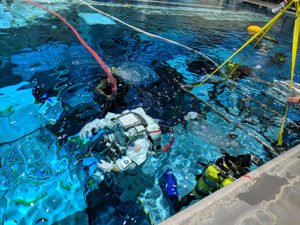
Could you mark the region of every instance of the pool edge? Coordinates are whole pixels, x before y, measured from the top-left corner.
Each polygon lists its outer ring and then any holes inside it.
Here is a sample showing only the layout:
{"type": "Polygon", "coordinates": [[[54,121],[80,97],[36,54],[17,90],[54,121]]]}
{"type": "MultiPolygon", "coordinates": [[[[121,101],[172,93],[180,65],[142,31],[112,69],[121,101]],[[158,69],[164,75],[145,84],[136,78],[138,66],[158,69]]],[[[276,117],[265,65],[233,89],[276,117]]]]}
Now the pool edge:
{"type": "MultiPolygon", "coordinates": [[[[237,224],[233,221],[239,223],[247,219],[251,218],[251,214],[258,214],[256,211],[261,209],[260,214],[265,209],[265,205],[270,202],[275,202],[281,200],[283,187],[293,187],[295,180],[295,176],[288,177],[281,174],[285,172],[289,173],[296,170],[296,179],[300,181],[300,166],[295,166],[296,164],[300,165],[300,144],[299,144],[286,152],[266,163],[248,174],[253,180],[247,177],[242,177],[231,184],[219,190],[202,200],[194,204],[164,221],[160,223],[160,225],[191,224],[219,224],[223,219],[222,225],[229,224],[237,224]],[[262,200],[256,205],[252,205],[239,198],[242,195],[252,190],[261,188],[258,183],[262,183],[262,176],[269,176],[278,179],[286,180],[284,184],[279,187],[279,194],[274,194],[275,198],[272,198],[267,201],[262,200]],[[226,211],[229,215],[231,210],[232,212],[230,221],[226,220],[228,219],[226,215],[222,215],[222,211],[226,211]],[[238,215],[231,217],[236,213],[233,209],[240,209],[244,208],[238,215]]],[[[273,185],[271,178],[268,185],[273,185]]]]}

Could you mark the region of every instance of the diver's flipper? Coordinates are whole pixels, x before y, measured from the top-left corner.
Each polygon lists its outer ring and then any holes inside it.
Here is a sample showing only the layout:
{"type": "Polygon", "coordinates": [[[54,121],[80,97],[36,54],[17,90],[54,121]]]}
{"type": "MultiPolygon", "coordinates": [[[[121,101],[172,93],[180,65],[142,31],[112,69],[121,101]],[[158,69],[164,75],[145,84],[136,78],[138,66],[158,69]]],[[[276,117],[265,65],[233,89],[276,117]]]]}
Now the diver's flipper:
{"type": "Polygon", "coordinates": [[[172,206],[171,209],[174,209],[176,212],[180,210],[181,206],[178,198],[178,194],[177,181],[175,177],[172,173],[172,170],[170,169],[166,169],[168,170],[164,173],[163,174],[159,181],[160,187],[162,188],[164,195],[166,195],[170,205],[172,206]]]}
{"type": "Polygon", "coordinates": [[[167,194],[168,197],[173,196],[178,197],[178,194],[177,181],[174,175],[173,174],[171,169],[166,169],[168,170],[164,173],[163,174],[159,181],[160,185],[161,189],[162,187],[163,192],[167,194]]]}

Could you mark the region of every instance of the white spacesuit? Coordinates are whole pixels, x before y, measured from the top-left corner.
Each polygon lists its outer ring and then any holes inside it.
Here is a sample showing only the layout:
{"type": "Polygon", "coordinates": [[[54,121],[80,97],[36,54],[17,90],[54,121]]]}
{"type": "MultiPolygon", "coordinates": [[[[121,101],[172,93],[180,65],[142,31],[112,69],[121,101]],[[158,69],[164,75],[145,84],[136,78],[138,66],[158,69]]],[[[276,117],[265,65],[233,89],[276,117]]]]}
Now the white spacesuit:
{"type": "Polygon", "coordinates": [[[103,129],[107,129],[112,132],[105,135],[103,140],[104,142],[104,147],[103,151],[107,150],[110,160],[105,161],[101,159],[97,166],[100,171],[96,172],[95,176],[100,176],[105,172],[112,172],[110,171],[118,172],[127,170],[131,170],[144,163],[149,155],[153,155],[157,152],[161,150],[161,130],[156,120],[148,116],[142,108],[137,108],[133,110],[126,110],[120,114],[108,113],[103,119],[96,119],[84,126],[80,132],[80,137],[85,138],[90,138],[96,133],[103,129]]]}

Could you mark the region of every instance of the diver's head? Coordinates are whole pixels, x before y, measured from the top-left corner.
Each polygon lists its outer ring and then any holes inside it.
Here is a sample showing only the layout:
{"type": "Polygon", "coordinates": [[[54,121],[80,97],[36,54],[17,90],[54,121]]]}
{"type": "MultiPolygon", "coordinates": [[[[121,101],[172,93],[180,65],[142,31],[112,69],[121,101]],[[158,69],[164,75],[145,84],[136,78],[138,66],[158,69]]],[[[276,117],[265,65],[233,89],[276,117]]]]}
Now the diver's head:
{"type": "Polygon", "coordinates": [[[251,155],[251,161],[256,165],[260,165],[261,164],[261,160],[259,159],[260,158],[254,155],[251,155]]]}
{"type": "Polygon", "coordinates": [[[232,132],[228,134],[227,137],[230,141],[235,140],[236,140],[236,139],[238,135],[236,133],[232,132]]]}
{"type": "Polygon", "coordinates": [[[118,75],[117,72],[116,67],[112,67],[111,66],[110,71],[112,75],[115,79],[118,79],[118,75]]]}
{"type": "Polygon", "coordinates": [[[227,153],[225,153],[225,162],[228,167],[234,171],[239,170],[250,169],[248,168],[252,165],[250,164],[253,163],[258,166],[262,165],[263,163],[263,161],[258,157],[254,155],[250,154],[239,155],[235,157],[236,156],[232,156],[227,153]]]}
{"type": "Polygon", "coordinates": [[[247,169],[250,167],[251,163],[251,155],[239,155],[235,157],[234,156],[230,156],[227,163],[226,163],[230,169],[235,170],[233,171],[247,169]]]}

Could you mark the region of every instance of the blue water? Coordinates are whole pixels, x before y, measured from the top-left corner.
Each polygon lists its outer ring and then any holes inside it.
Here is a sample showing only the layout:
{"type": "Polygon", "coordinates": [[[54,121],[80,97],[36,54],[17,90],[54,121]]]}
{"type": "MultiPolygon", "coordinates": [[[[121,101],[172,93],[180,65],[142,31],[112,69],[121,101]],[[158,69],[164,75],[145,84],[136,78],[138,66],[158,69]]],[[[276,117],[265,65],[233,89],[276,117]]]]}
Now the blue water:
{"type": "MultiPolygon", "coordinates": [[[[58,12],[71,23],[108,66],[127,72],[126,82],[131,83],[123,100],[120,96],[112,105],[110,111],[119,113],[126,109],[141,107],[151,116],[162,120],[166,126],[173,126],[176,140],[171,151],[156,157],[149,157],[138,175],[132,176],[120,174],[100,187],[94,183],[90,176],[94,167],[85,167],[93,162],[91,158],[78,162],[83,149],[74,148],[67,140],[71,136],[77,134],[86,123],[103,115],[105,99],[94,91],[100,79],[106,76],[92,56],[85,50],[72,33],[61,21],[44,11],[21,1],[8,1],[0,4],[0,156],[0,222],[7,224],[150,224],[151,219],[155,225],[174,214],[158,184],[158,179],[167,168],[173,169],[178,183],[180,197],[189,193],[196,183],[195,176],[205,169],[196,162],[211,163],[223,155],[221,148],[234,155],[250,153],[257,155],[265,162],[275,157],[267,152],[261,144],[241,130],[228,123],[210,109],[180,89],[180,85],[197,82],[213,71],[214,66],[204,58],[184,48],[136,32],[77,3],[62,0],[46,6],[58,12]],[[191,110],[201,114],[202,119],[196,123],[183,125],[183,116],[191,110]],[[143,76],[129,76],[134,71],[143,76]],[[235,133],[236,138],[228,138],[235,133]]],[[[226,1],[221,5],[216,1],[144,1],[136,0],[125,3],[121,1],[97,1],[94,6],[146,31],[168,38],[195,49],[211,58],[218,64],[222,63],[251,37],[245,29],[250,25],[263,26],[273,15],[266,9],[258,9],[250,5],[226,1]]],[[[269,91],[276,80],[289,81],[293,24],[293,15],[285,15],[267,35],[277,38],[278,44],[263,39],[264,45],[273,45],[268,51],[254,49],[243,64],[252,68],[251,75],[235,80],[236,88],[269,106],[283,115],[285,110],[285,100],[269,91]],[[271,61],[271,56],[279,52],[286,54],[287,61],[279,65],[271,61]]],[[[276,142],[282,118],[225,86],[209,83],[193,88],[193,92],[270,145],[276,142]]],[[[285,132],[290,138],[285,150],[296,144],[297,140],[291,140],[299,132],[290,129],[285,132]]],[[[289,109],[288,118],[299,120],[299,108],[294,106],[289,109]]],[[[171,138],[168,128],[163,127],[163,144],[167,144],[171,138]]],[[[294,81],[300,84],[300,63],[296,63],[294,81]]],[[[238,62],[251,47],[247,47],[242,53],[232,60],[238,62]]]]}

